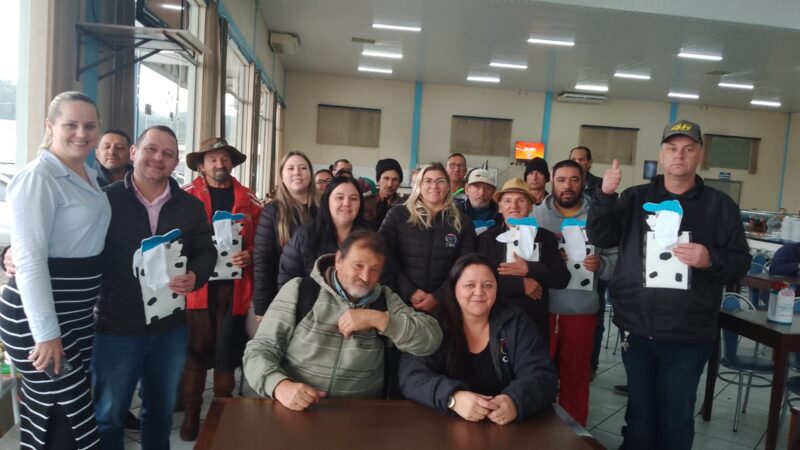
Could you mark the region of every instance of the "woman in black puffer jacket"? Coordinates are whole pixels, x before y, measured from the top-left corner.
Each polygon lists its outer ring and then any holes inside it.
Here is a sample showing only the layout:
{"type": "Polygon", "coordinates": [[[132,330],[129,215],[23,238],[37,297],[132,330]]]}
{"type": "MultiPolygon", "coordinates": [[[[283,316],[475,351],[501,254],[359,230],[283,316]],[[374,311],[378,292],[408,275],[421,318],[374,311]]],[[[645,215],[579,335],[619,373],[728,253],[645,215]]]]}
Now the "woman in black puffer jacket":
{"type": "Polygon", "coordinates": [[[422,168],[415,181],[411,195],[407,201],[390,209],[379,231],[384,238],[390,250],[384,270],[383,281],[394,289],[405,301],[416,309],[429,312],[437,306],[447,289],[447,274],[460,255],[476,251],[476,234],[471,220],[460,213],[452,201],[449,179],[441,163],[434,163],[422,168]]]}
{"type": "Polygon", "coordinates": [[[253,307],[258,320],[262,317],[277,292],[277,283],[280,256],[283,248],[300,225],[311,222],[316,213],[317,206],[319,201],[312,174],[312,164],[306,155],[298,151],[291,151],[280,162],[280,181],[275,199],[262,209],[257,226],[253,252],[254,272],[253,307]]]}
{"type": "Polygon", "coordinates": [[[297,230],[284,248],[280,258],[280,265],[278,279],[278,289],[295,277],[309,276],[317,259],[322,255],[336,252],[344,240],[352,231],[367,228],[363,215],[364,203],[358,182],[351,177],[340,176],[335,178],[323,193],[319,210],[313,223],[303,225],[297,230]]]}

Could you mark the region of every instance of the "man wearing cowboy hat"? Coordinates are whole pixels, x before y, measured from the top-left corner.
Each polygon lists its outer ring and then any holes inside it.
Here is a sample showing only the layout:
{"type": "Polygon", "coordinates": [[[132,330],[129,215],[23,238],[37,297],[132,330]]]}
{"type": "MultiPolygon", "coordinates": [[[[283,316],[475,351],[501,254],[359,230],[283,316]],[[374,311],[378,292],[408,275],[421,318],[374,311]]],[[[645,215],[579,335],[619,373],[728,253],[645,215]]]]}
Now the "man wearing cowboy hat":
{"type": "MultiPolygon", "coordinates": [[[[251,257],[256,225],[261,209],[261,204],[250,190],[240,184],[231,174],[232,169],[245,161],[246,156],[221,138],[211,138],[202,142],[199,150],[186,155],[187,166],[201,175],[183,188],[186,192],[202,201],[210,222],[217,211],[243,215],[241,237],[231,229],[231,243],[236,244],[237,237],[243,239],[241,251],[231,250],[229,266],[233,274],[241,267],[240,274],[228,277],[216,272],[207,284],[187,296],[188,351],[183,378],[183,403],[185,416],[180,433],[182,440],[189,441],[196,439],[199,429],[199,418],[207,369],[214,369],[214,397],[231,397],[234,386],[234,369],[241,364],[246,337],[244,330],[244,323],[252,295],[252,272],[251,257]]],[[[217,246],[221,262],[228,254],[218,241],[217,246]]]]}

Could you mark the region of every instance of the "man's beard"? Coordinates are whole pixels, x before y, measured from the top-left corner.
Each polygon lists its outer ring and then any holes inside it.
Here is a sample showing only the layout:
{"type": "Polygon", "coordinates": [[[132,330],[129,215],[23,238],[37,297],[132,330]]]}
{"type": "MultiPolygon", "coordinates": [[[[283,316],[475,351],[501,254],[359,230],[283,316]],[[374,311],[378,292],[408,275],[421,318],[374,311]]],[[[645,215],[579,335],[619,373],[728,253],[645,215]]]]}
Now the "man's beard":
{"type": "Polygon", "coordinates": [[[217,169],[212,172],[211,177],[216,181],[220,183],[224,183],[229,181],[230,177],[230,174],[227,169],[217,169]]]}
{"type": "Polygon", "coordinates": [[[562,197],[563,192],[554,197],[557,205],[563,208],[570,208],[574,207],[580,203],[582,197],[581,193],[574,192],[573,198],[569,200],[563,200],[562,197]]]}

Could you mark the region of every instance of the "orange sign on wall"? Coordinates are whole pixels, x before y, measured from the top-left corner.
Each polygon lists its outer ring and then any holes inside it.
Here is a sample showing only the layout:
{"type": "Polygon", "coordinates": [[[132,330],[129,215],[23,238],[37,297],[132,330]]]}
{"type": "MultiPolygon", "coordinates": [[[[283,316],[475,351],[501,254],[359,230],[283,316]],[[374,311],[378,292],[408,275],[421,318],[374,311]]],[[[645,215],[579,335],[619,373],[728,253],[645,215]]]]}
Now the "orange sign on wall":
{"type": "Polygon", "coordinates": [[[515,146],[515,159],[520,160],[531,160],[537,157],[544,158],[544,151],[545,147],[543,142],[516,141],[515,146]]]}

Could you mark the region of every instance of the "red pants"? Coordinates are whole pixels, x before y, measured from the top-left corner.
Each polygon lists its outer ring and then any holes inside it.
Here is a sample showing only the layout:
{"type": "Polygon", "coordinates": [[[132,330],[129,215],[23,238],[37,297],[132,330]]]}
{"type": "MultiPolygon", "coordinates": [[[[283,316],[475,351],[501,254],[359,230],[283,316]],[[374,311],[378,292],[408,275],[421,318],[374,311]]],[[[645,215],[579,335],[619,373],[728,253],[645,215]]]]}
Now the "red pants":
{"type": "Polygon", "coordinates": [[[590,364],[596,321],[596,315],[562,315],[550,314],[550,357],[558,365],[560,385],[558,399],[559,405],[565,410],[579,423],[585,427],[587,423],[589,398],[590,364]]]}

